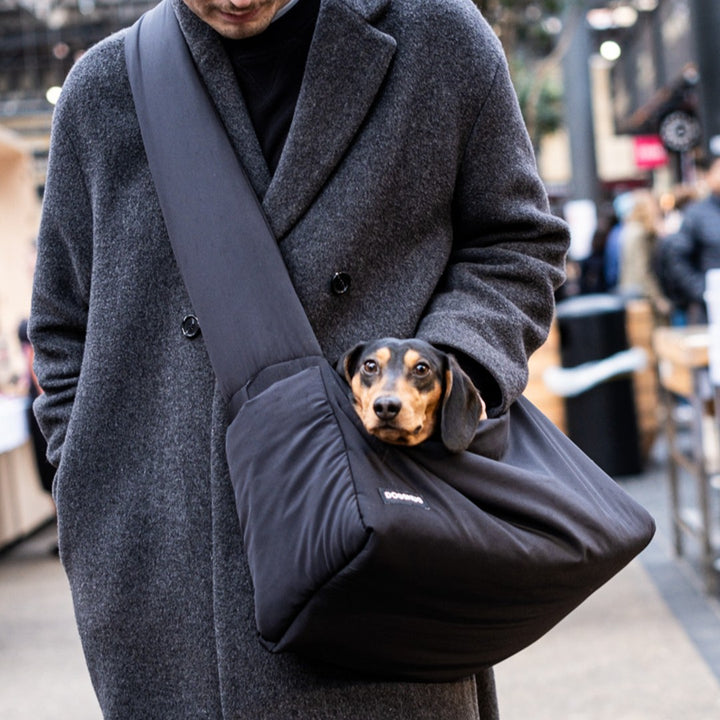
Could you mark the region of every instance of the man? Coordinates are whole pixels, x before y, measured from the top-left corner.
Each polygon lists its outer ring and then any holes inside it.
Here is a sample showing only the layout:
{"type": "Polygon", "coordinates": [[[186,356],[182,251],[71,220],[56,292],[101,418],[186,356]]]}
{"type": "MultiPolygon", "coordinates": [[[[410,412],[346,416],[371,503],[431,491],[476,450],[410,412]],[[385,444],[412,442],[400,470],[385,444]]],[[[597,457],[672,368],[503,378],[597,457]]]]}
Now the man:
{"type": "MultiPolygon", "coordinates": [[[[105,718],[131,718],[459,720],[497,717],[491,672],[448,685],[379,682],[321,669],[295,656],[268,654],[256,639],[251,588],[225,459],[224,436],[228,419],[198,328],[187,320],[193,311],[174,260],[147,165],[128,84],[121,32],[88,51],[68,78],[55,116],[31,323],[38,375],[45,392],[36,408],[55,464],[61,557],[69,577],[88,666],[105,718]]],[[[565,224],[550,215],[498,41],[468,0],[188,0],[172,3],[198,69],[267,214],[300,297],[326,354],[332,362],[359,340],[382,336],[414,336],[454,350],[470,370],[493,415],[503,412],[521,392],[527,380],[527,357],[547,336],[568,242],[565,224]]]]}
{"type": "Polygon", "coordinates": [[[687,319],[690,323],[707,321],[703,294],[705,289],[705,275],[708,270],[720,267],[720,158],[716,158],[710,166],[705,177],[705,183],[709,192],[708,196],[687,206],[681,226],[678,232],[663,239],[663,266],[668,276],[665,281],[671,285],[671,299],[682,309],[687,311],[687,319]]]}

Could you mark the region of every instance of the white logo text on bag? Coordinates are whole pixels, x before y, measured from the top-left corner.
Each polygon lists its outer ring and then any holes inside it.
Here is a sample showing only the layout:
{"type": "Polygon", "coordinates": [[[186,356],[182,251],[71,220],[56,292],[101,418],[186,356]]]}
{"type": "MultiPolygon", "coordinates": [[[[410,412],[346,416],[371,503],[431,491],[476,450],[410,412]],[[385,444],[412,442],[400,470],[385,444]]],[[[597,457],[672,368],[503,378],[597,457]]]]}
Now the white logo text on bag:
{"type": "Polygon", "coordinates": [[[384,503],[389,504],[398,504],[419,507],[426,509],[429,509],[429,507],[423,498],[419,495],[407,492],[378,488],[379,492],[384,503]]]}

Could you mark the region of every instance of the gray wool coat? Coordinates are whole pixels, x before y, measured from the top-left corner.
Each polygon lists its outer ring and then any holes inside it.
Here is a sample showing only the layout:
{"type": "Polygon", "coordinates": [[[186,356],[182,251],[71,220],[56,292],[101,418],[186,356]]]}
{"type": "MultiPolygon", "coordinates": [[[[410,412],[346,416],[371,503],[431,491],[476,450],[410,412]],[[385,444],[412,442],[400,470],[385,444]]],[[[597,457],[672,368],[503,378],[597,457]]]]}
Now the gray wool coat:
{"type": "MultiPolygon", "coordinates": [[[[251,588],[224,455],[227,411],[218,393],[201,336],[188,340],[181,331],[182,319],[193,311],[174,261],[145,158],[124,65],[122,32],[89,50],[69,76],[55,114],[30,326],[39,378],[45,392],[35,406],[57,471],[55,486],[61,556],[70,581],[78,626],[94,686],[106,718],[459,720],[497,717],[491,673],[447,685],[377,682],[350,675],[327,673],[293,656],[268,654],[256,639],[251,588]]],[[[219,38],[177,0],[173,1],[192,54],[265,209],[301,299],[327,356],[332,360],[353,343],[373,336],[416,336],[457,349],[486,369],[502,392],[498,413],[518,396],[526,381],[528,356],[546,337],[568,240],[565,225],[550,214],[498,42],[469,0],[323,0],[291,132],[276,173],[271,178],[219,38]],[[334,295],[331,280],[339,270],[350,277],[350,291],[334,295]]]]}

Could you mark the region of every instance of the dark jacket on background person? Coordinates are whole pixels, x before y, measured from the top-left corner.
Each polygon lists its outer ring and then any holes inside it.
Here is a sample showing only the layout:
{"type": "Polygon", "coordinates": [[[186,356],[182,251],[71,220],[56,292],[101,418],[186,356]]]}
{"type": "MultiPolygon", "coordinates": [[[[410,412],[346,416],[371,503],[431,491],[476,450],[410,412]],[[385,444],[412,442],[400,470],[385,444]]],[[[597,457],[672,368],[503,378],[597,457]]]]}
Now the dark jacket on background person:
{"type": "Polygon", "coordinates": [[[689,205],[685,211],[682,224],[678,232],[668,237],[664,242],[665,265],[680,305],[684,306],[693,305],[704,309],[705,274],[709,269],[720,268],[720,196],[713,194],[704,199],[689,205]]]}
{"type": "MultiPolygon", "coordinates": [[[[69,577],[79,629],[94,686],[106,718],[449,720],[487,720],[497,715],[491,672],[447,685],[377,682],[343,674],[328,674],[295,657],[271,655],[257,642],[251,586],[225,458],[224,439],[228,418],[200,335],[189,340],[181,331],[182,319],[193,311],[173,257],[147,165],[128,84],[121,32],[88,51],[73,69],[56,108],[30,328],[43,395],[35,405],[58,471],[55,485],[61,557],[69,577]]],[[[294,283],[324,351],[331,361],[359,340],[386,335],[417,336],[457,350],[485,371],[497,394],[496,414],[515,400],[527,382],[527,358],[545,339],[553,315],[553,291],[560,283],[568,237],[565,225],[550,214],[498,41],[469,0],[323,0],[292,126],[275,174],[269,172],[219,36],[176,0],[174,6],[196,64],[267,214],[294,283]],[[348,290],[340,294],[332,279],[340,272],[348,290]]]]}

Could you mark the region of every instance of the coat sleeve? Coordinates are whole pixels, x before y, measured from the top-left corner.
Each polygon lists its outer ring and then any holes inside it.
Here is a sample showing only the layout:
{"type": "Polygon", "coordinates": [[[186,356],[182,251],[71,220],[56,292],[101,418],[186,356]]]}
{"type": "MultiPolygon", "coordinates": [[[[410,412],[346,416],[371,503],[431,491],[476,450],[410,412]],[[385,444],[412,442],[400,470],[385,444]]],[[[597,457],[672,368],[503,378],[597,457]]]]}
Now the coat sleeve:
{"type": "Polygon", "coordinates": [[[465,362],[475,365],[474,375],[493,415],[502,412],[521,394],[527,382],[527,360],[546,338],[554,313],[554,292],[564,280],[564,262],[570,239],[566,223],[550,213],[545,189],[538,175],[534,156],[504,58],[498,62],[493,82],[480,110],[464,152],[456,183],[453,213],[453,251],[443,279],[418,328],[418,334],[431,342],[458,351],[465,362]]]}
{"type": "Polygon", "coordinates": [[[63,445],[72,410],[83,360],[90,287],[90,271],[92,255],[92,212],[81,166],[66,128],[73,126],[64,106],[60,103],[55,111],[48,171],[38,243],[38,258],[36,267],[29,327],[29,334],[35,350],[34,368],[43,394],[35,401],[34,408],[40,426],[48,441],[48,458],[56,467],[60,463],[63,445]]]}

